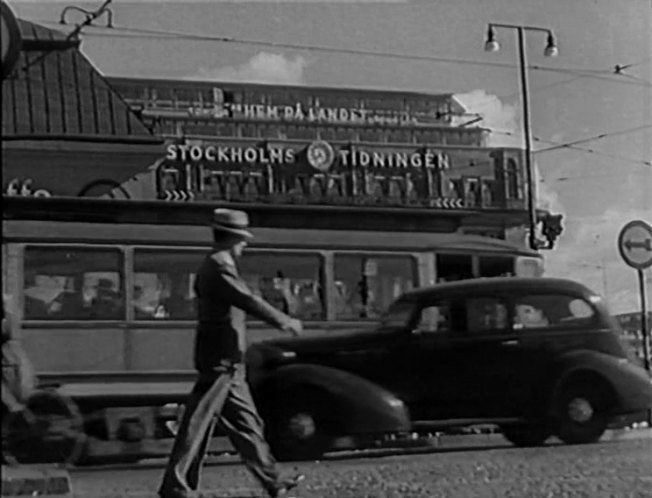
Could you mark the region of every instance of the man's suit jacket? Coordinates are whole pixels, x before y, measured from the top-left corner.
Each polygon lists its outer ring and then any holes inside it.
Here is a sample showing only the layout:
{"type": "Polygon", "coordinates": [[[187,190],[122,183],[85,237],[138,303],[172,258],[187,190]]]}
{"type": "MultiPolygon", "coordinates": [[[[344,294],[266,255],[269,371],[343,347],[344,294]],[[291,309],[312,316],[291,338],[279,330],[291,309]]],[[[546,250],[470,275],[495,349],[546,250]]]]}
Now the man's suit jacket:
{"type": "Polygon", "coordinates": [[[197,297],[198,327],[195,343],[195,366],[199,372],[208,372],[220,365],[221,360],[242,361],[247,346],[246,333],[246,313],[284,331],[288,326],[291,318],[251,292],[239,275],[234,259],[228,251],[214,251],[205,258],[198,272],[195,284],[195,290],[197,297]]]}

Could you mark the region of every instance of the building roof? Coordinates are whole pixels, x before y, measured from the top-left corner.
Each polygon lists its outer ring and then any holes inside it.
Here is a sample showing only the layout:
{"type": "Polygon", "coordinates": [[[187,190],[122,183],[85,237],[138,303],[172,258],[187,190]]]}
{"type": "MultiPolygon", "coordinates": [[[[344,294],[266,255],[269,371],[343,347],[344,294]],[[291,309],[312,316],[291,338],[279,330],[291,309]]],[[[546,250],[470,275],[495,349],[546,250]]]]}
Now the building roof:
{"type": "Polygon", "coordinates": [[[43,26],[19,19],[19,25],[23,39],[23,49],[13,74],[2,82],[2,140],[49,140],[160,144],[162,139],[155,137],[93,65],[78,49],[79,41],[60,32],[43,26]]]}

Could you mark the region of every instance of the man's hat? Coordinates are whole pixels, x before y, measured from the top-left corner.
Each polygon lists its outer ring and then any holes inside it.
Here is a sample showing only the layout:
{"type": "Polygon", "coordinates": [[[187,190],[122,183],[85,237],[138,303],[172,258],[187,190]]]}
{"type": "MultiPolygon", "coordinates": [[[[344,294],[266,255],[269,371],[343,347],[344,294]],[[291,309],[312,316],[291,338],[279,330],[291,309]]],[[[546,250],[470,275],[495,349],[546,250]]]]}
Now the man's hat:
{"type": "Polygon", "coordinates": [[[249,225],[249,219],[247,213],[243,211],[220,208],[214,210],[211,225],[213,230],[235,235],[246,239],[250,239],[254,237],[247,229],[249,225]]]}

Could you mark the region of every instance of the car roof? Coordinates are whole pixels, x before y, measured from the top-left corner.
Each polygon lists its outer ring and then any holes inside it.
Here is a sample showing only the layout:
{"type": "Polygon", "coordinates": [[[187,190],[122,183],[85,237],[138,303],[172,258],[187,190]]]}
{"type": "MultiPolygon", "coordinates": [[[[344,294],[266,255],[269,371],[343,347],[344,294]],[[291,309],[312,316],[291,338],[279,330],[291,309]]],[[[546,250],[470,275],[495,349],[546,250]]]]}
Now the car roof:
{"type": "Polygon", "coordinates": [[[543,277],[492,277],[488,278],[478,278],[442,283],[406,292],[399,300],[418,300],[439,295],[464,294],[472,294],[490,292],[529,292],[538,294],[551,292],[577,295],[584,297],[595,296],[596,294],[581,283],[566,279],[543,277]]]}

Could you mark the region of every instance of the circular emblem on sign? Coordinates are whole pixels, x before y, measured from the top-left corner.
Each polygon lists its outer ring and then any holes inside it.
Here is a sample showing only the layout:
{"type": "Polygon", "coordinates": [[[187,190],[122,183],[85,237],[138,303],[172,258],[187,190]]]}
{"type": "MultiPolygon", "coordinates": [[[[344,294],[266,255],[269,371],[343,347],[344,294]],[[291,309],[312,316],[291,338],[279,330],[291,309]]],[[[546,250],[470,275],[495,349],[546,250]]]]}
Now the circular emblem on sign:
{"type": "Polygon", "coordinates": [[[4,1],[0,3],[0,18],[1,30],[0,28],[1,43],[0,47],[1,53],[1,68],[2,80],[8,77],[13,70],[20,54],[22,39],[19,26],[15,17],[9,6],[4,1]]]}
{"type": "Polygon", "coordinates": [[[641,270],[646,268],[652,266],[652,227],[647,223],[641,220],[635,220],[626,224],[621,231],[618,240],[618,245],[620,253],[626,264],[634,268],[641,270]]]}
{"type": "Polygon", "coordinates": [[[335,153],[331,145],[324,141],[316,141],[311,143],[307,150],[307,155],[308,163],[314,168],[323,172],[327,171],[333,164],[335,157],[335,153]]]}

